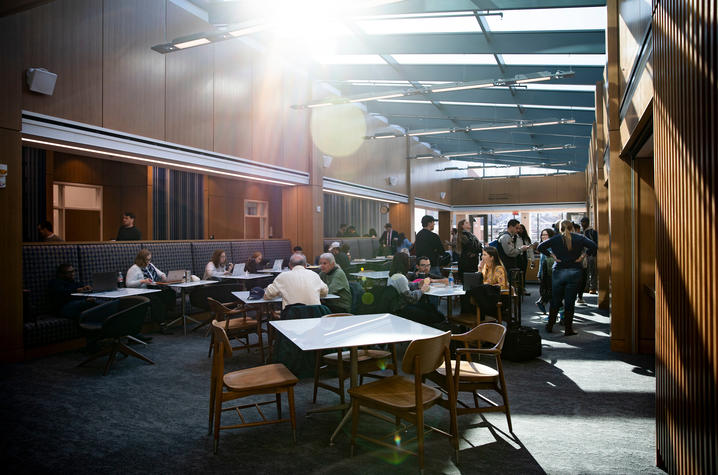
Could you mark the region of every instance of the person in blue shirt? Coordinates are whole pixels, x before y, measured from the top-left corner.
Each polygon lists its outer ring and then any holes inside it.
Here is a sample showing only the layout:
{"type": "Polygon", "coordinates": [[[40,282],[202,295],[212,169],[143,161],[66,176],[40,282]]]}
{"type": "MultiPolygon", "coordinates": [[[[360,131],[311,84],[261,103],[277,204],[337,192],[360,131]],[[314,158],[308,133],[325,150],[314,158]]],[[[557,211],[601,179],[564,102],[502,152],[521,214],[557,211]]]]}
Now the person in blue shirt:
{"type": "Polygon", "coordinates": [[[548,257],[553,257],[554,261],[552,273],[552,289],[551,304],[549,312],[549,321],[546,327],[547,332],[552,332],[562,299],[564,303],[564,314],[565,336],[576,335],[572,327],[574,311],[574,307],[582,272],[582,261],[585,257],[584,249],[596,249],[598,245],[581,234],[574,233],[572,223],[566,219],[560,223],[560,234],[542,242],[538,247],[538,251],[548,257]]]}

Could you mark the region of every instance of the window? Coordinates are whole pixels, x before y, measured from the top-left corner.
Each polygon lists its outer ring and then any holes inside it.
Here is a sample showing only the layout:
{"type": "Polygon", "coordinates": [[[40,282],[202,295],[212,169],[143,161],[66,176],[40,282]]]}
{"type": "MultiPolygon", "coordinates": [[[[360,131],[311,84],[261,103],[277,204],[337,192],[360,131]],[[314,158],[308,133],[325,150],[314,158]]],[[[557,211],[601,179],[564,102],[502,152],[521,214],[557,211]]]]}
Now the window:
{"type": "Polygon", "coordinates": [[[435,217],[435,226],[433,232],[439,234],[439,223],[438,214],[439,214],[437,210],[432,210],[420,208],[415,208],[414,213],[414,228],[417,233],[422,229],[421,220],[424,216],[429,215],[435,217]]]}
{"type": "Polygon", "coordinates": [[[102,187],[82,184],[55,182],[53,186],[53,220],[55,224],[55,233],[67,240],[101,240],[102,220],[102,187]]]}
{"type": "Polygon", "coordinates": [[[244,219],[245,239],[265,239],[269,236],[268,213],[268,202],[264,201],[258,201],[244,200],[244,219]]]}

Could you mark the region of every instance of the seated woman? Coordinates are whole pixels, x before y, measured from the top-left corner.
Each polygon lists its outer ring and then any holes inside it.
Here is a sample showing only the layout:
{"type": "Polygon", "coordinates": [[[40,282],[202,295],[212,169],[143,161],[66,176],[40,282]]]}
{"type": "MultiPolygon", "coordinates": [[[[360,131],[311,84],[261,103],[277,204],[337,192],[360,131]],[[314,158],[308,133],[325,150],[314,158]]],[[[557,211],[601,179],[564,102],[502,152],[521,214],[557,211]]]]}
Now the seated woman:
{"type": "Polygon", "coordinates": [[[413,321],[441,329],[445,328],[445,321],[444,317],[434,306],[429,303],[421,301],[424,292],[429,290],[430,283],[428,278],[418,282],[409,282],[406,276],[400,273],[395,273],[388,278],[387,285],[387,289],[394,289],[400,298],[388,298],[389,302],[383,302],[388,305],[388,309],[390,312],[413,321]]]}
{"type": "Polygon", "coordinates": [[[481,272],[483,276],[483,283],[489,285],[495,285],[500,286],[502,292],[504,291],[508,291],[508,282],[506,270],[501,261],[497,249],[491,246],[485,246],[481,262],[479,266],[479,272],[481,272]]]}
{"type": "MultiPolygon", "coordinates": [[[[156,283],[162,282],[167,280],[166,274],[162,272],[151,263],[152,255],[148,249],[141,249],[135,258],[134,265],[127,271],[126,280],[126,287],[131,288],[146,288],[156,283]]],[[[151,310],[152,320],[162,325],[167,319],[167,309],[175,309],[176,298],[176,294],[173,289],[166,287],[159,287],[160,292],[152,293],[145,295],[151,300],[151,310]]]]}
{"type": "Polygon", "coordinates": [[[398,252],[393,257],[389,272],[390,276],[398,273],[406,276],[409,270],[410,265],[409,258],[408,254],[402,252],[398,252]]]}
{"type": "Polygon", "coordinates": [[[267,263],[267,261],[263,259],[262,253],[256,250],[252,255],[247,262],[244,269],[250,273],[257,273],[257,271],[263,269],[267,263]]]}
{"type": "Polygon", "coordinates": [[[211,260],[207,263],[204,274],[203,280],[218,280],[223,276],[230,275],[232,274],[233,264],[229,263],[226,263],[226,251],[219,249],[213,252],[211,260]]]}

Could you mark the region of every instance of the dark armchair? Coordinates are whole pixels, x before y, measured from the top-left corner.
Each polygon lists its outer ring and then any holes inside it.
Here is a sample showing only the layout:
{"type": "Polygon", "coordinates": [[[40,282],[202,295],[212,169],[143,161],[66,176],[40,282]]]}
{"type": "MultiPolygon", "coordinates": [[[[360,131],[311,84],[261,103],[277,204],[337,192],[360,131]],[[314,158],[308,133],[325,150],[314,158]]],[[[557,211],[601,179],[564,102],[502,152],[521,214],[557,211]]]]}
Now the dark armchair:
{"type": "Polygon", "coordinates": [[[148,298],[140,296],[132,296],[108,302],[94,307],[85,311],[80,315],[79,324],[81,330],[90,340],[111,340],[110,345],[100,350],[78,365],[81,366],[105,355],[109,355],[105,366],[103,375],[107,375],[116,358],[117,352],[138,358],[150,364],[155,364],[151,360],[122,343],[122,338],[139,332],[148,310],[150,302],[148,298]]]}

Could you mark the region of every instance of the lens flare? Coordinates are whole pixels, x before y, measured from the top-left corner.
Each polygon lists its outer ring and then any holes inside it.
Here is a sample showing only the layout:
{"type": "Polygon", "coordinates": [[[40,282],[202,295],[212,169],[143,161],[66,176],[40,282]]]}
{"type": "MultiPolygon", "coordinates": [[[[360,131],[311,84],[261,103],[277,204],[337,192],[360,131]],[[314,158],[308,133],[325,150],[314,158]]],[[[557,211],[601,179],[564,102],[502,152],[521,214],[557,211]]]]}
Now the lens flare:
{"type": "Polygon", "coordinates": [[[370,305],[373,304],[374,300],[374,295],[370,292],[366,292],[362,295],[361,300],[362,298],[362,303],[366,305],[370,305]]]}
{"type": "Polygon", "coordinates": [[[400,446],[401,444],[401,437],[397,432],[394,437],[394,441],[395,445],[400,446]]]}
{"type": "Polygon", "coordinates": [[[312,111],[310,128],[314,144],[325,154],[336,157],[345,157],[354,153],[363,145],[366,132],[366,119],[363,111],[355,105],[349,104],[342,104],[329,107],[317,108],[312,111]]]}

